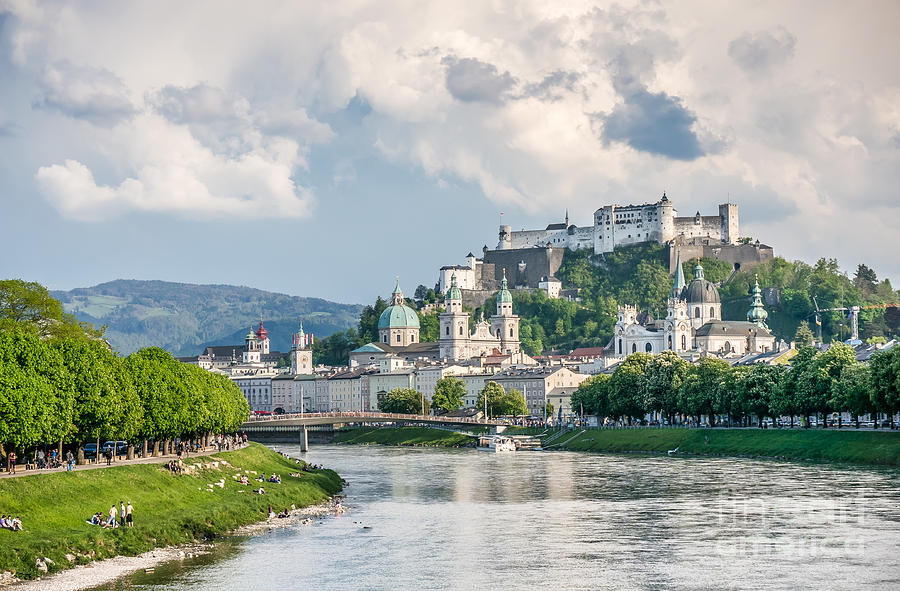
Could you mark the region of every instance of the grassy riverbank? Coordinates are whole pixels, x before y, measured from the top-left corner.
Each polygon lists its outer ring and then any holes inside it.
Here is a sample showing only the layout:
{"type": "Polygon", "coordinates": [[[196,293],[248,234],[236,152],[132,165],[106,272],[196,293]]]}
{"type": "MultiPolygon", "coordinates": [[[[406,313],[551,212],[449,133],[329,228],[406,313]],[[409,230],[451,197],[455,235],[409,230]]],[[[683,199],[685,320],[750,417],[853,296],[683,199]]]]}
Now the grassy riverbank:
{"type": "Polygon", "coordinates": [[[406,446],[459,447],[466,447],[471,445],[476,441],[474,437],[445,430],[425,427],[399,427],[389,428],[367,427],[361,427],[336,434],[334,443],[365,444],[376,444],[406,446]]]}
{"type": "Polygon", "coordinates": [[[662,428],[658,429],[590,429],[582,433],[576,430],[547,444],[547,449],[563,449],[575,451],[616,452],[665,452],[679,447],[679,453],[724,456],[761,457],[785,459],[845,462],[862,464],[900,466],[900,433],[844,430],[732,429],[696,429],[662,428]]]}
{"type": "Polygon", "coordinates": [[[117,555],[135,555],[154,548],[208,539],[265,518],[270,504],[277,511],[295,505],[299,507],[320,503],[341,489],[340,476],[329,470],[305,473],[298,479],[287,475],[300,469],[295,463],[259,444],[252,444],[244,449],[185,460],[187,465],[203,462],[204,467],[194,474],[174,475],[161,464],[134,465],[87,471],[63,472],[0,480],[0,514],[17,515],[22,519],[25,531],[0,530],[0,572],[10,571],[20,578],[33,578],[41,574],[36,567],[36,559],[50,558],[50,572],[117,555]],[[131,502],[134,507],[134,528],[105,529],[85,523],[95,511],[107,515],[112,503],[131,502]],[[238,472],[253,471],[270,475],[274,472],[282,476],[282,484],[259,483],[250,472],[251,486],[240,485],[231,477],[238,472]],[[224,488],[208,485],[225,478],[224,488]],[[265,487],[266,495],[252,493],[261,485],[265,487]],[[212,467],[213,463],[222,460],[228,463],[212,467]]]}

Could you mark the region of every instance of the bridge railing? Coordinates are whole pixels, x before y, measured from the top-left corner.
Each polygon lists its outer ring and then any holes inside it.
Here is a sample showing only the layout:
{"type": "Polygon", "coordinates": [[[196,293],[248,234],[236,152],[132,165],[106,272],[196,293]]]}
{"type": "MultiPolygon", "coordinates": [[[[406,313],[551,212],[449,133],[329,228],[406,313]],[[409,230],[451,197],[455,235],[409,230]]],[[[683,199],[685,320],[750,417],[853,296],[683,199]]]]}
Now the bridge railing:
{"type": "Polygon", "coordinates": [[[482,420],[472,417],[446,417],[431,415],[424,415],[359,411],[333,411],[335,412],[312,413],[289,413],[277,415],[269,415],[261,416],[251,415],[245,423],[260,422],[274,422],[290,420],[326,418],[354,419],[345,422],[376,421],[383,421],[387,422],[400,421],[442,422],[456,424],[491,425],[499,425],[506,424],[499,421],[482,420]]]}

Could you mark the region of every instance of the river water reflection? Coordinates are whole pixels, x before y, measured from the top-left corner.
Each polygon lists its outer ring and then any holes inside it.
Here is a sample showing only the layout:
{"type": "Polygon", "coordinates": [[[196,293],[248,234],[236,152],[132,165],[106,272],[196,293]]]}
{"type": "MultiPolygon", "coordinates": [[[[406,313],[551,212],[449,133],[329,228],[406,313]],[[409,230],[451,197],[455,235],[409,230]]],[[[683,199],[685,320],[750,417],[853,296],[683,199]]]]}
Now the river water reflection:
{"type": "MultiPolygon", "coordinates": [[[[496,455],[477,451],[348,446],[313,446],[305,459],[336,469],[350,484],[346,490],[348,514],[315,525],[270,532],[222,549],[214,556],[136,576],[101,589],[174,589],[178,590],[323,589],[825,589],[900,588],[900,470],[856,469],[843,466],[722,459],[539,452],[496,455]]],[[[300,457],[299,447],[277,446],[281,450],[300,457]]]]}

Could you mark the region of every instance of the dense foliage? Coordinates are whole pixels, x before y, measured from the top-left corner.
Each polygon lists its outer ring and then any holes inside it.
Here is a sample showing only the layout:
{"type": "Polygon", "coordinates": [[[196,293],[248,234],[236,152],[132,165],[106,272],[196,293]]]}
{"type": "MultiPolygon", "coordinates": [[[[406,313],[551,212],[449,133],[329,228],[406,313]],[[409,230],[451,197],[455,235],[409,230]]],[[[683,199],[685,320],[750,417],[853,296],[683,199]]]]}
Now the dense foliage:
{"type": "Polygon", "coordinates": [[[240,389],[224,376],[212,374],[198,367],[181,364],[165,351],[155,348],[141,350],[124,359],[115,355],[90,326],[83,326],[65,316],[60,305],[39,285],[20,282],[2,282],[0,289],[3,304],[0,308],[0,451],[6,444],[18,448],[102,440],[171,439],[179,435],[225,432],[236,429],[248,417],[249,409],[240,389]]]}
{"type": "Polygon", "coordinates": [[[432,403],[436,409],[446,412],[457,410],[462,407],[464,397],[466,392],[464,382],[459,378],[452,376],[446,376],[437,381],[432,398],[432,403]]]}
{"type": "Polygon", "coordinates": [[[413,389],[407,388],[397,388],[389,392],[383,399],[378,402],[378,407],[379,411],[389,413],[412,414],[428,414],[430,410],[430,402],[420,393],[413,389]]]}
{"type": "Polygon", "coordinates": [[[857,363],[852,347],[836,343],[821,353],[811,348],[801,348],[789,366],[761,364],[733,367],[721,359],[705,358],[696,364],[690,364],[670,350],[655,356],[643,353],[632,354],[609,375],[598,375],[585,380],[572,395],[572,408],[583,408],[585,413],[632,422],[650,414],[674,424],[691,417],[698,423],[703,416],[713,426],[720,417],[730,423],[749,424],[754,417],[757,423],[767,417],[805,417],[824,415],[835,412],[848,412],[858,421],[859,416],[877,412],[892,415],[900,410],[900,345],[875,353],[868,364],[857,363]]]}
{"type": "Polygon", "coordinates": [[[324,337],[352,326],[357,322],[361,306],[341,304],[317,298],[296,297],[241,286],[184,284],[160,281],[117,280],[92,287],[52,293],[79,320],[99,326],[106,324],[106,337],[118,351],[127,354],[147,346],[159,346],[176,355],[197,355],[205,345],[231,345],[242,342],[249,326],[258,324],[262,314],[274,350],[285,351],[290,346],[290,334],[297,330],[298,320],[302,317],[305,332],[324,337]]]}
{"type": "Polygon", "coordinates": [[[521,391],[514,389],[507,391],[499,384],[493,381],[489,381],[481,391],[478,399],[476,408],[480,410],[487,409],[487,413],[489,417],[503,416],[518,416],[528,414],[527,408],[523,393],[521,391]]]}

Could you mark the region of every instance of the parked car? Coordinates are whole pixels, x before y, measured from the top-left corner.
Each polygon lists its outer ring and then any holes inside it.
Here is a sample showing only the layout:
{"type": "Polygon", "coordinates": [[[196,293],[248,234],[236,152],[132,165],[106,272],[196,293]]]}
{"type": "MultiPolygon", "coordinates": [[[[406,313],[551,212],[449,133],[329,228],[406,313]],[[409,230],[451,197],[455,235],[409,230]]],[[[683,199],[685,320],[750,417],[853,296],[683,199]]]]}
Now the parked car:
{"type": "Polygon", "coordinates": [[[95,459],[97,456],[97,443],[88,443],[83,446],[84,454],[85,459],[95,459]]]}

